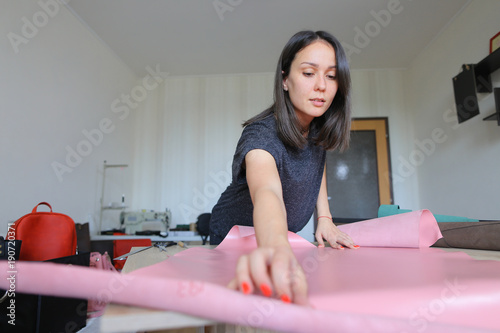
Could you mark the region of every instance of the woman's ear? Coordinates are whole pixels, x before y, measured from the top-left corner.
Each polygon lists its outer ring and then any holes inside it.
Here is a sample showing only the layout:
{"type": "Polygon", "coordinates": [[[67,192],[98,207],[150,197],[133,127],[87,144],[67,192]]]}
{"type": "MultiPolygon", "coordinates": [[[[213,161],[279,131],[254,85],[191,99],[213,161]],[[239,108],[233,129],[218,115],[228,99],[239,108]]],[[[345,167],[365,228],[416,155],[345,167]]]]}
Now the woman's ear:
{"type": "MultiPolygon", "coordinates": [[[[283,89],[286,91],[288,91],[287,78],[284,77],[283,80],[283,89]]],[[[284,73],[284,71],[282,71],[282,76],[284,73]]]]}

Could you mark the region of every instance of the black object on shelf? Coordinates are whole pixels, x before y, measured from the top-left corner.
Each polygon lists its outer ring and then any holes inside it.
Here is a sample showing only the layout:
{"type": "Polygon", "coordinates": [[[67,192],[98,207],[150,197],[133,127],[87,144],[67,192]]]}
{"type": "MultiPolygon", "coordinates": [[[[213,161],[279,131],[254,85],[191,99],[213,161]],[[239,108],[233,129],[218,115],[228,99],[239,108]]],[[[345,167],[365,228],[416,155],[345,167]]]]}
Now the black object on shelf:
{"type": "MultiPolygon", "coordinates": [[[[491,53],[477,64],[466,64],[462,65],[462,70],[458,75],[453,78],[453,85],[457,112],[458,122],[461,123],[479,114],[479,106],[477,96],[477,92],[484,93],[491,93],[493,89],[491,77],[492,73],[500,69],[500,48],[491,53]]],[[[496,113],[485,118],[482,120],[497,120],[500,127],[500,108],[497,88],[495,88],[495,97],[496,113]]]]}
{"type": "Polygon", "coordinates": [[[458,75],[453,78],[453,85],[457,112],[458,122],[461,123],[479,114],[479,108],[476,90],[476,78],[474,68],[474,64],[462,65],[462,71],[458,75]]]}
{"type": "Polygon", "coordinates": [[[496,109],[496,113],[493,114],[484,118],[483,120],[488,121],[497,121],[497,123],[500,127],[500,88],[494,88],[494,96],[496,109]]]}

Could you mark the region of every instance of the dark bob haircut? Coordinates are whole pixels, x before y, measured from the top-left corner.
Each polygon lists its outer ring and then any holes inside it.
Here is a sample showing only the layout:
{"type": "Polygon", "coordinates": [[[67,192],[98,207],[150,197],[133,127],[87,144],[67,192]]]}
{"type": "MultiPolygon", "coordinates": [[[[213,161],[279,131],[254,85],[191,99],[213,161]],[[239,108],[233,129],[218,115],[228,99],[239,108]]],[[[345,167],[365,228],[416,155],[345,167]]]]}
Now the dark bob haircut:
{"type": "Polygon", "coordinates": [[[273,105],[261,113],[243,123],[243,127],[273,114],[276,119],[278,135],[283,142],[291,147],[302,148],[306,145],[307,139],[303,137],[298,119],[288,93],[283,90],[283,80],[289,75],[291,65],[297,53],[312,43],[319,40],[325,41],[332,46],[335,52],[337,69],[336,73],[338,85],[338,89],[330,107],[323,115],[314,119],[310,126],[310,134],[316,145],[320,145],[327,150],[339,149],[341,152],[349,147],[351,119],[351,103],[350,94],[351,82],[348,61],[341,43],[332,35],[323,31],[302,31],[295,34],[287,43],[282,51],[276,70],[274,84],[274,101],[273,105]]]}

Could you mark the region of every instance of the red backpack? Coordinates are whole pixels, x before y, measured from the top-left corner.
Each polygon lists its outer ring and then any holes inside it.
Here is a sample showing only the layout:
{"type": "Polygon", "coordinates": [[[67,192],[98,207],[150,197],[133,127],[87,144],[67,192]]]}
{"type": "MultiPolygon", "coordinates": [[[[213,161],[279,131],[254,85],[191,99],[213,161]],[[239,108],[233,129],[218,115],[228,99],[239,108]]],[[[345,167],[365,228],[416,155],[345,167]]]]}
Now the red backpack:
{"type": "Polygon", "coordinates": [[[74,221],[67,215],[52,212],[52,207],[47,202],[41,202],[33,208],[32,213],[26,215],[20,218],[14,223],[13,227],[15,234],[15,240],[22,240],[20,255],[19,259],[27,261],[43,261],[76,254],[77,242],[76,229],[74,221]],[[45,205],[50,208],[50,212],[36,212],[39,205],[45,205]]]}

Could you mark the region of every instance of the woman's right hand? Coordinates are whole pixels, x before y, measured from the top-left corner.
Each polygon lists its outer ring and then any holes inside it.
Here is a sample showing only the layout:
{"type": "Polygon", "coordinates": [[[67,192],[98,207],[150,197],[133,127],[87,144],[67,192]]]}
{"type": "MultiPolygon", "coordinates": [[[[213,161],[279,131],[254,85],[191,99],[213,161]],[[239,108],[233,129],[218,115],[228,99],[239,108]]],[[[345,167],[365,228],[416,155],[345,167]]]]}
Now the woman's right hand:
{"type": "Polygon", "coordinates": [[[288,241],[288,230],[286,212],[284,203],[280,178],[274,158],[269,152],[259,149],[253,149],[245,155],[245,167],[247,182],[254,207],[253,214],[253,220],[258,248],[247,254],[241,256],[237,262],[235,278],[230,282],[230,287],[241,290],[245,294],[254,293],[256,290],[266,296],[279,298],[285,302],[292,302],[297,304],[308,305],[306,276],[304,272],[297,261],[288,241]]]}
{"type": "Polygon", "coordinates": [[[242,255],[237,262],[235,278],[229,284],[230,288],[239,290],[246,294],[250,294],[257,291],[268,297],[276,297],[287,303],[292,303],[309,306],[307,294],[307,283],[305,274],[292,251],[290,245],[288,243],[273,247],[260,247],[246,255],[242,255]]]}

